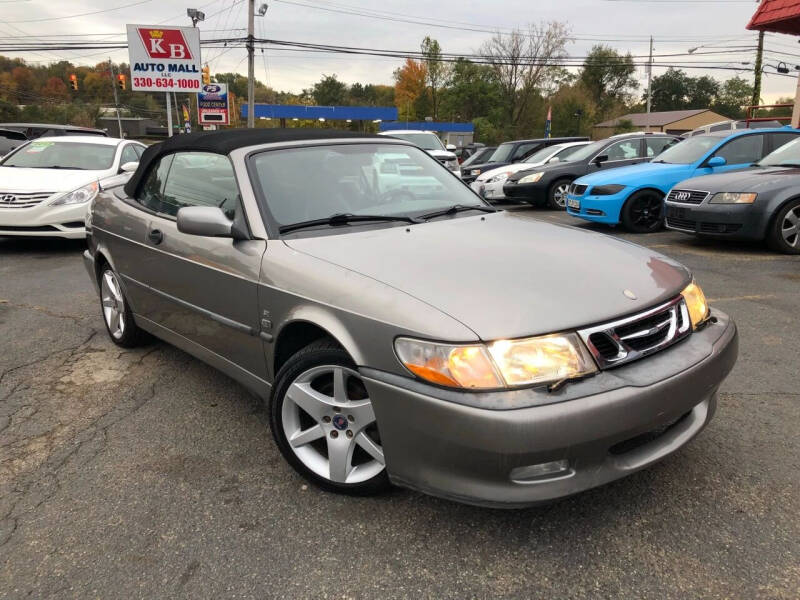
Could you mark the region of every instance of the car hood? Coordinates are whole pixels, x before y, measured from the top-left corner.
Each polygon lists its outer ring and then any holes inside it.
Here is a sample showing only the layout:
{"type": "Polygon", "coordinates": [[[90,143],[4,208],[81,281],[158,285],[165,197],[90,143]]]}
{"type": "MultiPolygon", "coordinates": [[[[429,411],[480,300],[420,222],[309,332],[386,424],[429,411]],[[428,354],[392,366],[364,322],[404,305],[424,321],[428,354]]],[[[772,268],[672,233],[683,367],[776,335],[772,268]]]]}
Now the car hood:
{"type": "Polygon", "coordinates": [[[514,163],[481,172],[477,179],[477,180],[482,182],[502,173],[516,173],[520,171],[531,169],[538,165],[534,163],[514,163]]]}
{"type": "Polygon", "coordinates": [[[3,191],[22,192],[69,192],[89,183],[103,178],[109,174],[110,170],[81,170],[50,169],[11,167],[0,167],[0,187],[3,191]]]}
{"type": "Polygon", "coordinates": [[[512,163],[500,162],[493,162],[491,163],[481,163],[477,164],[469,165],[465,168],[466,171],[479,170],[483,173],[484,171],[497,168],[511,164],[512,163]]]}
{"type": "Polygon", "coordinates": [[[580,178],[576,183],[592,185],[615,184],[630,186],[637,186],[644,182],[667,188],[694,172],[695,166],[691,164],[643,163],[640,164],[598,171],[580,178]]]}
{"type": "Polygon", "coordinates": [[[766,192],[800,185],[800,168],[786,167],[756,167],[750,169],[691,178],[680,182],[676,187],[695,189],[700,191],[717,192],[766,192]]]}
{"type": "Polygon", "coordinates": [[[452,152],[443,150],[427,150],[425,151],[435,158],[442,160],[448,160],[446,161],[454,160],[458,157],[452,152]]]}
{"type": "Polygon", "coordinates": [[[677,295],[690,280],[690,274],[682,265],[649,249],[611,237],[571,227],[550,224],[503,211],[482,216],[456,216],[418,225],[385,227],[335,235],[286,239],[285,243],[293,249],[374,279],[427,303],[463,323],[484,340],[511,338],[569,330],[615,318],[647,308],[677,295]],[[627,289],[637,298],[631,301],[623,292],[627,289]]]}

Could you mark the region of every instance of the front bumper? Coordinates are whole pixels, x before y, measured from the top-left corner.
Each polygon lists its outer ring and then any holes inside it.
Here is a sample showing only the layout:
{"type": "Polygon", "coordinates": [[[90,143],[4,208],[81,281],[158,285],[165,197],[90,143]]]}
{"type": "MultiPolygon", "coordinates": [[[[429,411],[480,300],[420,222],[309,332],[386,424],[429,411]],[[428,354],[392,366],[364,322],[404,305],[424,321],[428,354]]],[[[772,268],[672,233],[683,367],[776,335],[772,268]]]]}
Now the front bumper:
{"type": "Polygon", "coordinates": [[[81,239],[86,237],[85,222],[87,208],[86,204],[53,206],[49,204],[40,204],[30,208],[6,208],[0,207],[0,236],[51,237],[56,237],[74,239],[81,239]]]}
{"type": "Polygon", "coordinates": [[[501,200],[506,198],[503,192],[503,182],[490,183],[476,180],[470,184],[470,187],[479,195],[488,200],[501,200]]]}
{"type": "Polygon", "coordinates": [[[710,204],[706,203],[695,205],[683,203],[665,202],[665,223],[667,228],[685,233],[711,237],[747,240],[761,240],[765,236],[762,215],[756,212],[756,206],[752,204],[710,204]]]}
{"type": "Polygon", "coordinates": [[[622,478],[667,456],[691,440],[709,422],[715,410],[717,388],[734,365],[739,348],[735,324],[725,315],[715,311],[716,321],[689,336],[686,340],[657,354],[548,393],[542,388],[482,394],[447,391],[394,375],[362,368],[362,374],[376,413],[389,476],[394,483],[445,498],[478,505],[505,507],[527,506],[574,494],[622,478]],[[551,476],[526,477],[532,466],[564,460],[568,468],[551,476]],[[502,406],[529,402],[527,407],[502,410],[502,406]],[[640,444],[635,440],[650,432],[652,439],[640,444]],[[529,406],[533,402],[549,401],[546,405],[529,406]],[[494,408],[476,407],[476,401],[494,408]]]}
{"type": "Polygon", "coordinates": [[[503,193],[507,198],[526,202],[542,202],[546,201],[546,186],[540,183],[518,184],[514,182],[506,182],[503,186],[503,193]]]}
{"type": "Polygon", "coordinates": [[[618,224],[620,221],[620,215],[621,209],[630,193],[627,189],[615,195],[596,196],[590,195],[576,196],[572,194],[567,194],[567,213],[572,216],[593,222],[608,224],[618,224]],[[579,208],[570,207],[570,201],[575,202],[579,202],[579,208]]]}

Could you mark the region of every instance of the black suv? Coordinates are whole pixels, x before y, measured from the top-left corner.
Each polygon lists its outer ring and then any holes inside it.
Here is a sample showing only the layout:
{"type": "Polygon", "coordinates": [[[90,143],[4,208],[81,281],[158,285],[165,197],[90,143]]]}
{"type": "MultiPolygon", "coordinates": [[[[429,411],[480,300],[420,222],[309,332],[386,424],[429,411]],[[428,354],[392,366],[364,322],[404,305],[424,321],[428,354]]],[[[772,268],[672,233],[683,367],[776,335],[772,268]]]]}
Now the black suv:
{"type": "Polygon", "coordinates": [[[508,199],[522,201],[540,205],[546,204],[552,208],[565,209],[567,191],[572,181],[580,177],[599,170],[632,165],[649,161],[673,144],[679,142],[682,138],[668,134],[639,132],[618,135],[586,145],[570,155],[562,162],[558,162],[515,173],[510,176],[503,187],[504,194],[508,199]]]}
{"type": "Polygon", "coordinates": [[[500,144],[488,159],[484,163],[470,165],[468,170],[462,170],[462,178],[464,182],[471,183],[484,171],[492,169],[521,161],[544,147],[562,143],[582,141],[587,141],[588,137],[562,137],[558,138],[543,138],[511,141],[500,144]]]}

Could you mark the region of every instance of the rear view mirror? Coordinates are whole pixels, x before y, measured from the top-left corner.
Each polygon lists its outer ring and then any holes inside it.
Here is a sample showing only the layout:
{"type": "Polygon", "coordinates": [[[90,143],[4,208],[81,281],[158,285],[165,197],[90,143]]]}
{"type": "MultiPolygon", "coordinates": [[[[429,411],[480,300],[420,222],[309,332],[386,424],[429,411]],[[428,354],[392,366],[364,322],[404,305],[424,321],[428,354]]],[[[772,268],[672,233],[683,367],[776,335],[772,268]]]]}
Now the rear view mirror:
{"type": "Polygon", "coordinates": [[[179,208],[177,215],[177,230],[186,234],[210,237],[233,237],[233,222],[227,218],[221,208],[210,206],[203,207],[198,206],[179,208]]]}
{"type": "Polygon", "coordinates": [[[594,161],[598,166],[602,163],[608,161],[609,157],[605,154],[601,155],[598,155],[594,160],[594,161]]]}
{"type": "Polygon", "coordinates": [[[727,164],[727,162],[725,158],[721,156],[714,156],[707,161],[706,165],[709,167],[718,167],[723,166],[727,164]]]}
{"type": "Polygon", "coordinates": [[[125,163],[120,166],[120,173],[126,172],[129,173],[133,173],[138,168],[139,162],[130,161],[125,163]]]}

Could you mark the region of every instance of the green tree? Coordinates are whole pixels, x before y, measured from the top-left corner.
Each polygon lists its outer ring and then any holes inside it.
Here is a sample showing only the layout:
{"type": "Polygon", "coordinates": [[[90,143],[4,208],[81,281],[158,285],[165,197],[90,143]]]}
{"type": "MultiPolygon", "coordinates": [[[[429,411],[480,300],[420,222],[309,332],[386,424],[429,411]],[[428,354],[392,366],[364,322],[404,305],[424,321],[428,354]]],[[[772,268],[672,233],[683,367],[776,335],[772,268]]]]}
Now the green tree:
{"type": "Polygon", "coordinates": [[[614,129],[614,134],[628,133],[630,132],[637,131],[637,128],[630,119],[620,119],[614,129]]]}
{"type": "Polygon", "coordinates": [[[629,53],[624,56],[608,46],[600,45],[595,45],[586,57],[578,79],[596,103],[599,111],[599,117],[604,117],[615,105],[625,103],[629,100],[631,93],[639,86],[635,76],[635,68],[632,57],[629,53]]]}
{"type": "Polygon", "coordinates": [[[347,85],[337,79],[336,74],[332,75],[324,75],[320,81],[314,84],[312,91],[312,96],[314,101],[317,105],[334,106],[345,105],[347,101],[347,85]]]}
{"type": "Polygon", "coordinates": [[[443,92],[441,103],[441,112],[448,119],[458,115],[462,120],[469,121],[482,116],[490,116],[492,112],[500,103],[501,92],[493,69],[488,66],[478,64],[460,57],[453,65],[449,85],[443,92]]]}
{"type": "Polygon", "coordinates": [[[753,95],[753,86],[744,79],[738,76],[726,80],[721,86],[718,95],[712,106],[714,111],[727,117],[735,119],[743,118],[745,115],[745,108],[749,105],[753,95]]]}
{"type": "Polygon", "coordinates": [[[592,124],[598,121],[597,114],[597,106],[594,98],[582,84],[579,82],[575,84],[561,87],[549,101],[552,108],[552,136],[567,136],[590,135],[592,124]]]}
{"type": "Polygon", "coordinates": [[[426,78],[431,100],[432,114],[435,121],[439,118],[440,96],[441,88],[446,85],[450,70],[448,64],[442,61],[441,47],[438,41],[426,35],[421,44],[421,52],[426,69],[426,78]]]}
{"type": "Polygon", "coordinates": [[[651,88],[652,90],[651,111],[662,111],[681,110],[688,107],[689,99],[687,94],[691,87],[692,83],[692,78],[688,76],[685,72],[679,69],[669,68],[664,74],[652,78],[651,88]]]}
{"type": "Polygon", "coordinates": [[[694,109],[707,108],[711,107],[720,91],[720,84],[714,78],[707,76],[702,76],[696,78],[690,79],[690,84],[688,92],[688,101],[687,108],[694,109]]]}

